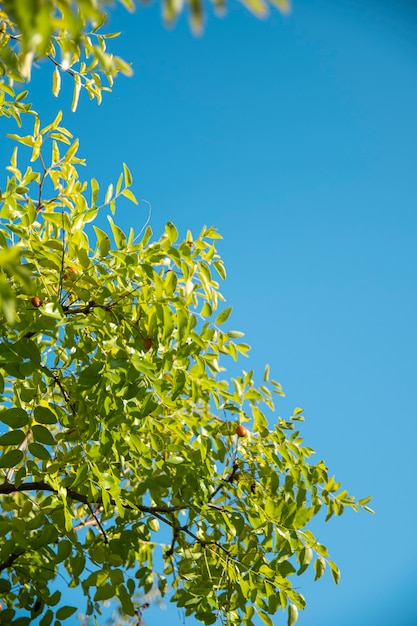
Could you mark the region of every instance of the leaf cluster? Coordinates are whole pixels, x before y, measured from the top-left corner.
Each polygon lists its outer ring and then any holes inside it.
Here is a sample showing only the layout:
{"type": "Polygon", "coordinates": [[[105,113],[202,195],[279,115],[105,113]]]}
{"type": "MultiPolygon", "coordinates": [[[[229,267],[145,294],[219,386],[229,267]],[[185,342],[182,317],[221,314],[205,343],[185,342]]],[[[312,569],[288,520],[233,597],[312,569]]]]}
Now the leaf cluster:
{"type": "MultiPolygon", "coordinates": [[[[25,102],[27,91],[15,92],[14,85],[30,80],[33,64],[45,60],[52,64],[52,93],[58,97],[61,87],[62,76],[66,74],[72,78],[73,85],[72,112],[77,109],[80,93],[83,90],[100,105],[103,93],[111,90],[115,77],[120,73],[130,76],[133,72],[130,64],[107,50],[107,41],[116,37],[121,33],[103,31],[110,7],[114,4],[111,0],[42,0],[38,3],[31,0],[3,0],[0,4],[0,115],[14,118],[20,126],[22,112],[30,112],[30,104],[25,102]]],[[[203,0],[196,0],[186,3],[182,1],[162,0],[162,13],[164,21],[169,25],[173,23],[187,6],[192,30],[197,33],[202,32],[205,9],[203,0]]],[[[258,17],[265,17],[268,12],[268,2],[285,13],[289,10],[288,0],[240,0],[244,5],[258,17]]],[[[226,0],[212,0],[215,11],[221,14],[226,10],[226,0]]],[[[124,7],[131,11],[135,8],[134,0],[118,0],[124,7]]]]}
{"type": "MultiPolygon", "coordinates": [[[[0,488],[2,512],[0,519],[0,624],[58,626],[77,610],[64,602],[60,581],[85,593],[87,616],[99,616],[103,602],[116,598],[126,619],[141,617],[144,605],[136,604],[135,597],[167,594],[186,615],[193,615],[204,624],[223,623],[253,626],[256,614],[268,626],[277,610],[285,610],[292,626],[306,601],[291,580],[312,568],[316,580],[328,569],[337,584],[340,572],[308,525],[323,508],[329,518],[349,508],[368,510],[369,498],[357,501],[327,471],[324,461],[313,461],[314,451],[305,444],[297,428],[304,416],[299,407],[286,419],[276,416],[274,401],[284,394],[279,383],[270,379],[267,366],[262,383],[256,383],[252,370],[228,377],[227,366],[249,353],[242,332],[229,328],[232,307],[226,305],[219,286],[227,273],[215,245],[220,236],[214,227],[204,227],[196,237],[190,231],[182,241],[173,223],[168,222],[161,237],[155,239],[150,226],[126,232],[114,221],[117,203],[139,204],[132,190],[132,175],[126,163],[116,181],[103,190],[96,179],[84,180],[79,174],[86,161],[78,155],[78,141],[63,124],[61,112],[45,127],[26,100],[28,94],[14,86],[29,79],[33,60],[44,58],[53,65],[53,94],[59,95],[61,75],[69,75],[74,82],[73,111],[82,88],[99,102],[118,72],[130,73],[128,64],[106,52],[106,41],[115,34],[102,34],[107,3],[93,2],[8,0],[0,3],[0,114],[20,122],[23,114],[32,115],[33,128],[29,134],[9,133],[15,144],[0,193],[0,488]]],[[[164,17],[171,22],[184,6],[165,0],[164,17]]],[[[202,3],[189,3],[194,29],[202,24],[202,3]]],[[[264,4],[251,0],[246,3],[259,14],[264,4]]]]}
{"type": "Polygon", "coordinates": [[[42,613],[41,626],[60,623],[73,609],[60,606],[60,593],[52,584],[62,574],[70,587],[81,586],[87,599],[87,614],[99,613],[101,601],[117,597],[125,615],[134,615],[133,594],[157,587],[163,595],[171,585],[174,603],[207,625],[223,614],[230,623],[252,625],[255,613],[268,625],[277,610],[287,609],[291,624],[306,601],[290,582],[290,575],[303,573],[312,563],[318,579],[328,566],[336,583],[340,572],[307,526],[324,505],[330,515],[360,505],[329,476],[324,462],[310,463],[314,451],[305,445],[295,425],[303,419],[301,408],[269,428],[274,395],[283,395],[280,384],[270,379],[267,367],[262,384],[256,385],[251,370],[228,380],[223,376],[227,359],[236,360],[250,350],[239,331],[225,329],[233,308],[224,306],[218,282],[227,276],[214,244],[219,237],[216,229],[204,227],[196,238],[190,231],[182,242],[173,223],[168,223],[160,240],[154,240],[149,226],[142,235],[123,231],[113,219],[117,201],[138,202],[131,190],[132,176],[126,164],[116,183],[102,192],[96,180],[82,181],[78,172],[84,161],[77,154],[78,145],[58,117],[43,129],[36,115],[32,135],[10,135],[19,146],[14,149],[0,208],[0,294],[1,298],[0,389],[3,408],[0,412],[3,515],[0,519],[0,588],[7,607],[0,615],[0,623],[23,624],[15,610],[26,609],[32,619],[42,613]],[[156,551],[163,557],[163,570],[156,572],[153,566],[156,551]],[[251,426],[246,437],[235,435],[239,423],[251,426]],[[107,207],[108,229],[99,220],[107,207]]]}
{"type": "MultiPolygon", "coordinates": [[[[107,52],[107,41],[119,35],[119,33],[103,33],[102,29],[106,21],[109,2],[96,2],[92,0],[85,0],[81,2],[58,0],[44,0],[40,3],[29,0],[7,0],[0,3],[0,104],[7,103],[7,107],[2,109],[2,114],[14,117],[19,124],[22,105],[14,106],[25,99],[27,93],[23,92],[16,96],[13,90],[15,83],[21,83],[30,79],[33,63],[45,60],[53,66],[52,83],[52,93],[57,97],[60,91],[62,75],[68,74],[73,80],[73,90],[72,111],[77,108],[80,91],[84,89],[90,98],[101,102],[103,92],[111,90],[114,79],[120,72],[128,76],[132,74],[131,66],[121,58],[107,52]]],[[[128,8],[133,10],[133,3],[128,0],[120,0],[128,8]]]]}

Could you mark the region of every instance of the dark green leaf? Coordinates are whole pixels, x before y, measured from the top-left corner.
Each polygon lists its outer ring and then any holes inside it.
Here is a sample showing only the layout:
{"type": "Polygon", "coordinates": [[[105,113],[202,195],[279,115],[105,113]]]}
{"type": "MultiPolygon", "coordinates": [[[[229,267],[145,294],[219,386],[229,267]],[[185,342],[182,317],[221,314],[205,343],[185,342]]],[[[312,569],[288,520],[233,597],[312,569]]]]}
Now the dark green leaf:
{"type": "Polygon", "coordinates": [[[37,422],[41,424],[54,424],[57,422],[57,418],[55,414],[48,408],[43,406],[37,406],[34,411],[34,416],[37,422]]]}
{"type": "Polygon", "coordinates": [[[113,598],[115,595],[115,590],[112,584],[107,583],[98,588],[96,592],[94,597],[94,601],[98,601],[107,600],[113,598]]]}
{"type": "Polygon", "coordinates": [[[54,445],[56,442],[54,438],[50,432],[45,426],[39,425],[34,425],[32,428],[32,433],[35,441],[48,445],[54,445]]]}
{"type": "Polygon", "coordinates": [[[38,443],[34,442],[33,442],[29,444],[28,448],[31,454],[36,457],[43,460],[48,460],[52,457],[48,451],[45,447],[38,443]]]}
{"type": "Polygon", "coordinates": [[[63,540],[58,543],[57,558],[57,562],[60,562],[68,558],[72,551],[72,543],[67,540],[63,540]]]}
{"type": "Polygon", "coordinates": [[[28,424],[29,418],[27,414],[23,409],[19,408],[12,408],[0,411],[0,420],[4,423],[13,428],[16,428],[24,426],[28,424]]]}
{"type": "Polygon", "coordinates": [[[60,620],[64,620],[71,616],[72,615],[77,611],[77,607],[65,606],[58,609],[58,610],[56,614],[56,618],[60,620]]]}
{"type": "Polygon", "coordinates": [[[14,430],[0,436],[0,445],[3,446],[16,445],[20,445],[26,436],[26,432],[19,430],[14,430]]]}
{"type": "Polygon", "coordinates": [[[52,611],[48,609],[48,610],[40,621],[39,626],[50,626],[54,617],[52,611]]]}
{"type": "Polygon", "coordinates": [[[1,455],[0,460],[0,468],[11,468],[15,466],[22,461],[24,455],[21,450],[16,449],[7,452],[1,455]]]}

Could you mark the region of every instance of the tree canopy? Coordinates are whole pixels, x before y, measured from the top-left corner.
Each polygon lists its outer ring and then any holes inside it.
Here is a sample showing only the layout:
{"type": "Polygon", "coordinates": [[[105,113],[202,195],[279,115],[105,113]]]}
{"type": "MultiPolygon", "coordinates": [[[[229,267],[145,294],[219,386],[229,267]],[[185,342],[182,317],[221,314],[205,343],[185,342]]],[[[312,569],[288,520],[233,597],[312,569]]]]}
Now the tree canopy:
{"type": "MultiPolygon", "coordinates": [[[[61,585],[81,589],[86,599],[85,614],[98,617],[103,600],[117,599],[122,615],[139,623],[144,605],[135,600],[153,592],[168,596],[177,606],[203,623],[253,624],[256,614],[269,626],[276,611],[285,610],[292,626],[306,601],[290,580],[312,567],[318,580],[327,568],[337,584],[340,571],[308,525],[324,507],[328,519],[347,508],[367,508],[370,497],[357,501],[332,476],[323,460],[314,460],[314,451],[304,443],[297,426],[304,420],[301,407],[284,419],[275,415],[274,398],[284,395],[279,383],[270,378],[268,366],[259,384],[250,370],[228,378],[226,365],[249,353],[241,332],[229,328],[232,307],[225,305],[218,283],[227,276],[215,245],[220,236],[214,227],[203,227],[199,235],[188,232],[183,240],[170,221],[158,240],[149,226],[124,233],[114,219],[117,202],[122,196],[137,205],[130,170],[126,164],[113,184],[103,191],[97,179],[84,180],[79,173],[86,162],[78,154],[78,142],[62,122],[62,111],[45,125],[27,101],[28,93],[14,86],[29,79],[33,58],[46,57],[55,65],[53,93],[58,96],[61,75],[70,74],[74,84],[74,110],[82,87],[100,102],[104,76],[110,87],[117,72],[130,72],[129,64],[105,52],[108,35],[102,33],[104,3],[47,1],[38,3],[14,1],[0,3],[0,98],[0,114],[11,119],[9,136],[15,143],[0,196],[0,447],[0,568],[1,624],[58,626],[78,609],[68,604],[61,585]],[[30,135],[16,132],[24,114],[33,120],[30,135]]],[[[164,3],[178,13],[183,4],[164,3]]]]}

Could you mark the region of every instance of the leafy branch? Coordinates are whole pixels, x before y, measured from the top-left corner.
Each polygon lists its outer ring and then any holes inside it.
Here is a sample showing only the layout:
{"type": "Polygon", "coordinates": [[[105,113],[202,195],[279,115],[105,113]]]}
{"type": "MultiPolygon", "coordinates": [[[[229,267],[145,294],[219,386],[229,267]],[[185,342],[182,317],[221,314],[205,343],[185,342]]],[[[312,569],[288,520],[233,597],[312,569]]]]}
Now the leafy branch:
{"type": "MultiPolygon", "coordinates": [[[[8,482],[0,484],[0,494],[4,495],[17,492],[40,491],[46,491],[59,495],[59,491],[44,481],[34,481],[29,483],[22,483],[18,485],[8,482]]],[[[123,508],[130,510],[137,510],[143,513],[154,515],[165,513],[171,513],[189,508],[189,505],[169,506],[148,506],[137,504],[133,506],[128,504],[122,503],[123,508]]],[[[76,492],[70,488],[64,487],[65,494],[70,499],[79,502],[88,506],[99,505],[103,505],[103,499],[99,497],[94,498],[92,502],[86,495],[84,495],[76,492]]],[[[116,507],[116,501],[110,498],[110,504],[116,507]]]]}

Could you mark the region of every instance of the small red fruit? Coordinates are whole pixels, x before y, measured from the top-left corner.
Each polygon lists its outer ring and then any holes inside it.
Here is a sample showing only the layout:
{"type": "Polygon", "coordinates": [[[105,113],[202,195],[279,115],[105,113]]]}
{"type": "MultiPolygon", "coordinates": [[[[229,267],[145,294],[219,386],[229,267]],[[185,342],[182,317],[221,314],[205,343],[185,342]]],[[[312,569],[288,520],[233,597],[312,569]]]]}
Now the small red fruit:
{"type": "Polygon", "coordinates": [[[144,349],[147,351],[151,349],[153,345],[152,338],[148,337],[147,336],[144,340],[144,349]]]}
{"type": "Polygon", "coordinates": [[[67,280],[69,279],[74,280],[75,278],[78,274],[78,270],[72,266],[67,266],[65,269],[64,275],[64,279],[67,280]]]}
{"type": "Polygon", "coordinates": [[[35,308],[39,308],[40,307],[42,303],[41,299],[37,296],[33,296],[31,300],[32,304],[35,308]]]}
{"type": "Polygon", "coordinates": [[[248,433],[247,429],[242,425],[238,425],[236,429],[236,435],[241,438],[246,437],[248,433]]]}

